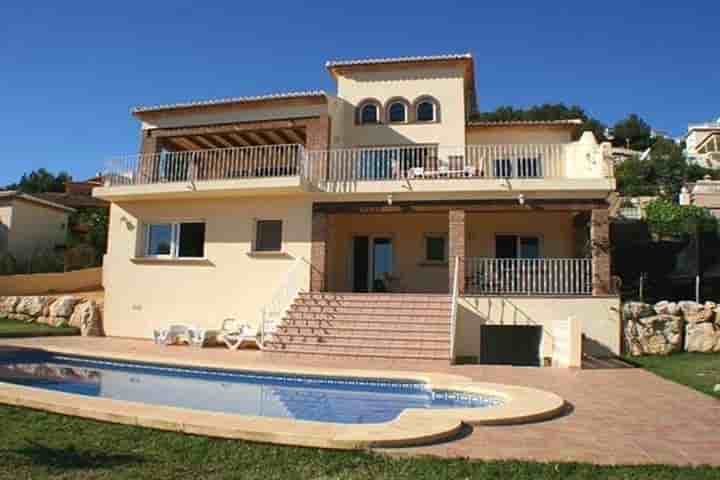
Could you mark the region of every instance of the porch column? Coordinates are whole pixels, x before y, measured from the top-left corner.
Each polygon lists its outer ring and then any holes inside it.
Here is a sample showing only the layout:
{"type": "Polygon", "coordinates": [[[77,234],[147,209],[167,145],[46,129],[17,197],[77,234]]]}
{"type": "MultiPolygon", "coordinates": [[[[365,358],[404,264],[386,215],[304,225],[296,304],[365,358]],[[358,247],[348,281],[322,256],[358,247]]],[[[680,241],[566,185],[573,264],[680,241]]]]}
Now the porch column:
{"type": "Polygon", "coordinates": [[[157,158],[153,154],[158,153],[159,149],[157,138],[153,134],[152,130],[142,130],[141,135],[140,156],[138,161],[137,170],[140,177],[143,182],[150,182],[154,181],[157,174],[158,165],[157,164],[157,158]]]}
{"type": "Polygon", "coordinates": [[[465,285],[465,264],[464,259],[466,255],[465,241],[466,235],[466,230],[465,226],[466,220],[466,211],[458,209],[450,209],[449,214],[448,247],[449,283],[449,292],[452,292],[456,257],[460,257],[460,262],[458,270],[458,285],[460,294],[464,293],[465,285]]]}
{"type": "Polygon", "coordinates": [[[310,286],[310,291],[325,291],[327,287],[326,281],[327,273],[327,247],[329,226],[328,225],[328,214],[324,212],[313,211],[312,218],[311,247],[311,263],[310,286]]]}
{"type": "Polygon", "coordinates": [[[608,209],[596,209],[592,211],[591,217],[590,238],[592,257],[592,294],[596,296],[601,295],[609,295],[611,292],[611,268],[610,247],[609,224],[609,213],[608,209]]]}

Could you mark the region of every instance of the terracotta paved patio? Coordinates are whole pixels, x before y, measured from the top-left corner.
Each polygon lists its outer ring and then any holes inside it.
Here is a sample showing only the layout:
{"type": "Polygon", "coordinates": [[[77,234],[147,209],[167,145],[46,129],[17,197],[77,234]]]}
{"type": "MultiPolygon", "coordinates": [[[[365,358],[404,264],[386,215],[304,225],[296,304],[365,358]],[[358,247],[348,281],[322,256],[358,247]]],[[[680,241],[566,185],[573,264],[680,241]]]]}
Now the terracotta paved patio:
{"type": "Polygon", "coordinates": [[[452,366],[439,362],[380,361],[357,358],[301,358],[251,351],[231,352],[220,348],[198,349],[187,347],[160,347],[148,341],[121,339],[66,337],[0,341],[0,345],[44,346],[49,348],[54,345],[98,351],[131,353],[167,354],[168,358],[177,356],[209,361],[225,361],[232,367],[272,365],[350,368],[387,370],[426,370],[464,375],[480,381],[516,384],[550,390],[564,397],[570,405],[566,415],[546,422],[510,426],[476,427],[465,436],[453,441],[430,446],[385,450],[392,455],[414,455],[423,454],[484,459],[518,459],[544,461],[577,461],[601,464],[634,464],[647,463],[720,465],[720,401],[680,385],[662,379],[641,369],[598,369],[576,370],[468,365],[452,366]]]}

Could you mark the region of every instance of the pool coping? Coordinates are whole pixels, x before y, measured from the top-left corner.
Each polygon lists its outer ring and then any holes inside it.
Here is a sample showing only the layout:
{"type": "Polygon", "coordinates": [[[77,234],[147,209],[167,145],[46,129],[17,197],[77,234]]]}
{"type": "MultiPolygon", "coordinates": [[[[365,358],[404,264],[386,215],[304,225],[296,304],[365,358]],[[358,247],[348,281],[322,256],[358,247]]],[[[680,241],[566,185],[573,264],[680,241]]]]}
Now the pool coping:
{"type": "MultiPolygon", "coordinates": [[[[29,348],[57,354],[195,368],[222,369],[226,371],[316,376],[421,381],[434,390],[448,390],[497,396],[505,401],[500,405],[481,408],[407,409],[391,422],[372,424],[343,424],[223,413],[71,394],[0,382],[0,403],[25,407],[109,422],[208,436],[289,445],[338,449],[412,446],[432,443],[453,438],[466,425],[501,425],[541,421],[558,415],[564,410],[565,400],[551,392],[522,386],[475,382],[465,376],[430,372],[361,370],[357,369],[322,369],[304,366],[290,368],[269,364],[240,365],[172,356],[133,352],[126,355],[101,351],[97,349],[52,346],[29,348]]],[[[27,350],[27,346],[17,344],[16,348],[27,350]]]]}

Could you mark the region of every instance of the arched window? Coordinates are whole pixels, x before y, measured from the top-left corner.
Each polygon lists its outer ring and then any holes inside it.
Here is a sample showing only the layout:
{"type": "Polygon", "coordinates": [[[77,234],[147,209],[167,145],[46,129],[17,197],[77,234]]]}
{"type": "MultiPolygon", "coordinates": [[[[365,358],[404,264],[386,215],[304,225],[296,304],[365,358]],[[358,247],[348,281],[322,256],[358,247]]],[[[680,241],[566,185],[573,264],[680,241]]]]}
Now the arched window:
{"type": "Polygon", "coordinates": [[[395,101],[390,104],[388,108],[388,121],[391,123],[405,123],[407,120],[407,107],[405,103],[400,101],[395,101]]]}
{"type": "Polygon", "coordinates": [[[378,102],[372,101],[368,101],[361,103],[358,109],[357,120],[359,124],[375,124],[380,123],[380,107],[378,102]]]}
{"type": "Polygon", "coordinates": [[[432,122],[437,120],[437,106],[436,102],[430,99],[425,99],[420,101],[416,105],[416,121],[421,122],[432,122]]]}

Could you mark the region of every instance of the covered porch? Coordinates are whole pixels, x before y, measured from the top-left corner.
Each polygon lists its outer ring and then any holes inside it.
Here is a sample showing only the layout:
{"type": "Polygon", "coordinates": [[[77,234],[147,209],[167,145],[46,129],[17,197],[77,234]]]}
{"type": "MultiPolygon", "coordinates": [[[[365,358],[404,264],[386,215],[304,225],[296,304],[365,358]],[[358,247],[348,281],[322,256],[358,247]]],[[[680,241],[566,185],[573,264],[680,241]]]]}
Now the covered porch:
{"type": "Polygon", "coordinates": [[[532,200],[521,206],[517,200],[450,202],[410,202],[392,205],[368,204],[315,204],[313,218],[312,289],[317,291],[449,294],[452,290],[457,259],[459,295],[489,295],[571,296],[604,295],[610,294],[610,282],[607,207],[604,201],[568,201],[532,200]]]}

